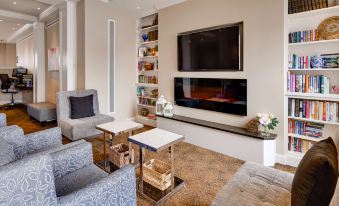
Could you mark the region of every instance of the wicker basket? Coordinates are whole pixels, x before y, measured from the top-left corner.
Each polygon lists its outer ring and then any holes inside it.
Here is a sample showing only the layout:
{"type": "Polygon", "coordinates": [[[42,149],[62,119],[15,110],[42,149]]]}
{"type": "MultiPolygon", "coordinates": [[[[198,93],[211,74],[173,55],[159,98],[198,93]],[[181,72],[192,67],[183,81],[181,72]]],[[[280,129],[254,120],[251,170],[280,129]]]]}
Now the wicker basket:
{"type": "Polygon", "coordinates": [[[129,152],[129,146],[128,146],[124,144],[118,144],[111,147],[109,151],[109,160],[114,164],[120,168],[130,163],[134,163],[134,149],[131,149],[131,155],[129,152]]]}
{"type": "Polygon", "coordinates": [[[143,180],[148,183],[157,188],[163,191],[167,189],[171,184],[171,165],[169,164],[156,159],[151,159],[151,160],[143,164],[143,180]]]}

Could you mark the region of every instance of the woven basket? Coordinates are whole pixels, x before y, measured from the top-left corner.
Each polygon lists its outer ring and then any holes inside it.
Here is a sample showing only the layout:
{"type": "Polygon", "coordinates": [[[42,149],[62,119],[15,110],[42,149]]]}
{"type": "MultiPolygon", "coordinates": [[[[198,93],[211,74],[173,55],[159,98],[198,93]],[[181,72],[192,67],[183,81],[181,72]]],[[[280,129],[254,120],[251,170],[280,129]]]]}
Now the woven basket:
{"type": "Polygon", "coordinates": [[[157,188],[163,191],[167,189],[171,184],[171,165],[169,164],[156,159],[152,159],[147,162],[143,164],[143,180],[148,183],[157,188]]]}
{"type": "Polygon", "coordinates": [[[124,166],[134,162],[134,149],[131,149],[131,155],[129,152],[129,146],[128,146],[124,144],[116,144],[118,145],[111,146],[109,152],[109,160],[114,164],[120,168],[124,166]]]}

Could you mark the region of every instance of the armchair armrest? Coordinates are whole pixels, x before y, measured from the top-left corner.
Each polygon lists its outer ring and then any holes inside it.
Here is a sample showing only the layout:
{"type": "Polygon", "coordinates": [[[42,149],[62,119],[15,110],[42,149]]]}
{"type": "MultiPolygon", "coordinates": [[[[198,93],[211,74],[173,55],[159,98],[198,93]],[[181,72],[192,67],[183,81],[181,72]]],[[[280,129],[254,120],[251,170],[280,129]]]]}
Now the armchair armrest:
{"type": "Polygon", "coordinates": [[[60,151],[54,152],[56,153],[51,153],[51,156],[53,160],[53,170],[55,178],[58,178],[82,168],[89,165],[93,164],[92,144],[87,142],[85,142],[78,145],[73,146],[60,151]]]}
{"type": "Polygon", "coordinates": [[[54,128],[48,129],[26,135],[27,140],[26,145],[26,147],[27,153],[31,153],[38,150],[52,146],[62,145],[62,137],[61,130],[58,126],[54,128]]]}
{"type": "Polygon", "coordinates": [[[70,194],[59,198],[59,202],[61,206],[80,205],[106,205],[110,202],[110,205],[121,206],[136,206],[136,188],[135,167],[129,165],[115,172],[107,177],[102,179],[95,183],[91,184],[80,190],[74,192],[70,194]]]}
{"type": "Polygon", "coordinates": [[[51,164],[52,166],[52,160],[50,156],[46,155],[34,155],[4,166],[0,167],[0,205],[7,205],[11,206],[22,205],[57,205],[57,200],[54,183],[54,179],[51,164]]]}
{"type": "Polygon", "coordinates": [[[0,127],[4,127],[7,126],[6,114],[4,113],[0,113],[0,127]]]}

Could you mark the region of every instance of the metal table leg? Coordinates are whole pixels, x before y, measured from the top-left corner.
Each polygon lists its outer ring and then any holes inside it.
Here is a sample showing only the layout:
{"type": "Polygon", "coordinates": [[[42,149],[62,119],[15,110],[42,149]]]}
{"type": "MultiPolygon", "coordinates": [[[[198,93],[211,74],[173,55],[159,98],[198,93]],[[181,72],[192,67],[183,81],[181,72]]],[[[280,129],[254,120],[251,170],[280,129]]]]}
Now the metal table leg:
{"type": "Polygon", "coordinates": [[[171,189],[173,190],[175,185],[174,184],[174,145],[171,145],[169,148],[170,157],[171,171],[171,189]]]}
{"type": "Polygon", "coordinates": [[[106,161],[106,146],[105,148],[106,142],[106,132],[104,132],[104,145],[103,143],[104,150],[104,168],[106,172],[106,166],[107,168],[106,161]]]}
{"type": "Polygon", "coordinates": [[[143,147],[139,146],[139,155],[140,167],[139,165],[140,169],[139,186],[139,190],[143,195],[143,167],[144,155],[145,149],[143,147]]]}
{"type": "MultiPolygon", "coordinates": [[[[133,164],[134,164],[134,155],[132,158],[132,152],[133,146],[131,142],[130,141],[128,146],[129,146],[130,163],[133,164]]],[[[129,131],[129,137],[133,135],[133,131],[129,131]]]]}

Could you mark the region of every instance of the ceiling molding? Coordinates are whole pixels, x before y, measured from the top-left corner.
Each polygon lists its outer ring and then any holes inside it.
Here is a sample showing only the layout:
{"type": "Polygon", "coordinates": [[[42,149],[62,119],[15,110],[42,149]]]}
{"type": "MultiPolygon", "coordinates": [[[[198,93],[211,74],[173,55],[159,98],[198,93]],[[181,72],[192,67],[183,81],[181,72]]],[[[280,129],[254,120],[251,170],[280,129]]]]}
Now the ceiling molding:
{"type": "Polygon", "coordinates": [[[4,10],[0,10],[0,16],[8,17],[8,18],[20,20],[27,21],[32,23],[38,21],[38,18],[37,17],[28,15],[15,12],[4,10]]]}
{"type": "Polygon", "coordinates": [[[6,42],[12,43],[16,43],[23,35],[27,35],[31,33],[30,30],[31,29],[33,25],[31,24],[25,24],[24,26],[19,29],[8,38],[7,38],[6,42]]]}
{"type": "Polygon", "coordinates": [[[48,19],[48,17],[56,12],[58,12],[58,8],[59,9],[57,6],[53,5],[49,7],[39,15],[39,21],[43,21],[47,19],[48,19]]]}

